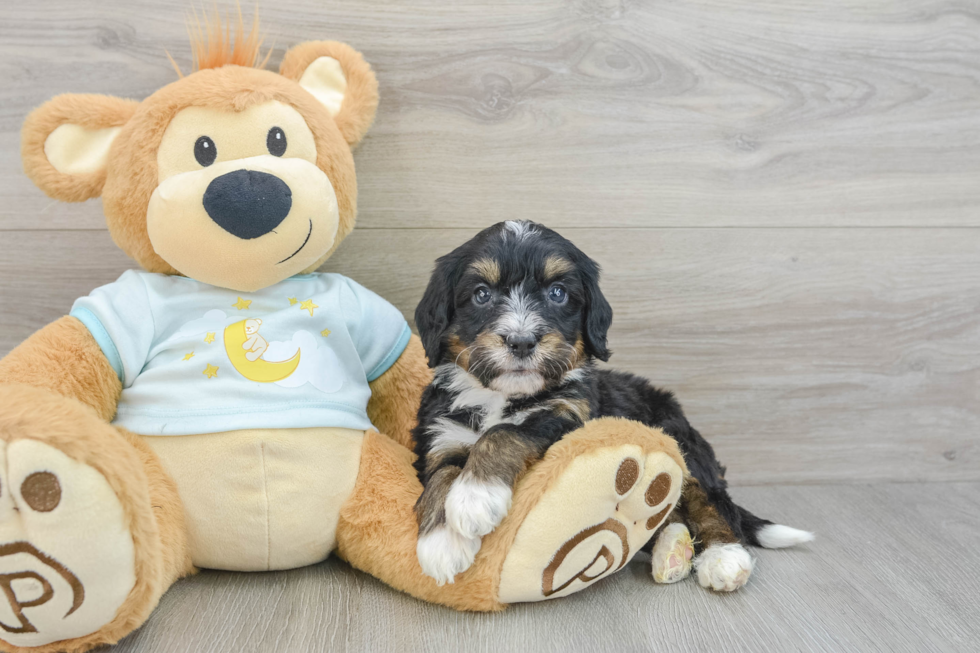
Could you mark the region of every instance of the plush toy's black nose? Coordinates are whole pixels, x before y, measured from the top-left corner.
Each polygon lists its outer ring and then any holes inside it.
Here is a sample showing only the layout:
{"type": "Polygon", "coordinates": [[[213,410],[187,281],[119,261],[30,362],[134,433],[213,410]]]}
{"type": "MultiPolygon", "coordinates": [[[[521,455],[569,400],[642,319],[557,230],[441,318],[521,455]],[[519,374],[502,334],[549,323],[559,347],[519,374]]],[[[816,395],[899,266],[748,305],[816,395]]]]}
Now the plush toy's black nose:
{"type": "Polygon", "coordinates": [[[263,172],[248,170],[237,170],[217,177],[209,185],[203,197],[203,205],[209,216],[226,231],[242,239],[253,239],[270,232],[284,220],[291,208],[291,191],[288,185],[276,176],[263,172]]]}

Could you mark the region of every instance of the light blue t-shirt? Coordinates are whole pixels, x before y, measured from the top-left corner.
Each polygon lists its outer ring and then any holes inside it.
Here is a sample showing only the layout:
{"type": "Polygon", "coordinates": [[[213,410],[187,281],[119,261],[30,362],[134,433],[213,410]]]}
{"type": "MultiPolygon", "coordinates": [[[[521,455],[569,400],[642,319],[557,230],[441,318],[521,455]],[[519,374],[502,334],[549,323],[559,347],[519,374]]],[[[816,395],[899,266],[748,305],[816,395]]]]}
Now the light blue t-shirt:
{"type": "Polygon", "coordinates": [[[383,374],[400,356],[410,339],[410,328],[399,311],[384,299],[342,275],[319,273],[292,277],[268,288],[249,293],[231,291],[186,278],[132,270],[74,303],[71,313],[89,329],[123,382],[123,389],[114,423],[142,435],[182,435],[256,428],[340,427],[363,430],[372,428],[365,409],[371,393],[368,383],[383,374]]]}

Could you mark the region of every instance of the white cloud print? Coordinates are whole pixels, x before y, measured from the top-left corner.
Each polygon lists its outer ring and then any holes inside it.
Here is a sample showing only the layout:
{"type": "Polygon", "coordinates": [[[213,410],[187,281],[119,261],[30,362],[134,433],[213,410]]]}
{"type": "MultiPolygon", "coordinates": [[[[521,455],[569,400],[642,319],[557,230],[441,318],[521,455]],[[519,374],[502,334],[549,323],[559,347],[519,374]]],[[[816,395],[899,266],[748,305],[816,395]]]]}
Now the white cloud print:
{"type": "Polygon", "coordinates": [[[269,341],[269,347],[261,358],[272,362],[289,360],[299,349],[301,351],[300,362],[295,371],[285,379],[275,382],[279,386],[293,388],[309,383],[322,392],[331,393],[339,391],[344,384],[346,376],[342,374],[343,367],[338,357],[329,346],[318,347],[318,338],[308,331],[297,331],[290,341],[269,341]]]}
{"type": "Polygon", "coordinates": [[[206,311],[203,317],[190,321],[185,324],[175,333],[173,337],[184,337],[197,335],[208,332],[219,332],[224,329],[228,320],[227,314],[224,311],[217,309],[206,311]]]}
{"type": "MultiPolygon", "coordinates": [[[[343,366],[331,347],[324,345],[322,336],[315,335],[307,331],[301,330],[294,333],[291,339],[286,341],[268,341],[268,347],[261,355],[262,360],[272,363],[286,361],[294,356],[297,350],[301,351],[299,364],[290,376],[274,383],[282,387],[295,388],[309,383],[323,393],[335,393],[343,387],[347,377],[343,373],[343,366]]],[[[223,348],[224,330],[228,325],[244,318],[234,314],[231,318],[224,311],[217,309],[207,311],[201,318],[187,322],[171,337],[176,338],[196,337],[212,331],[216,334],[223,348]]],[[[265,333],[260,330],[259,335],[265,337],[265,333]]]]}

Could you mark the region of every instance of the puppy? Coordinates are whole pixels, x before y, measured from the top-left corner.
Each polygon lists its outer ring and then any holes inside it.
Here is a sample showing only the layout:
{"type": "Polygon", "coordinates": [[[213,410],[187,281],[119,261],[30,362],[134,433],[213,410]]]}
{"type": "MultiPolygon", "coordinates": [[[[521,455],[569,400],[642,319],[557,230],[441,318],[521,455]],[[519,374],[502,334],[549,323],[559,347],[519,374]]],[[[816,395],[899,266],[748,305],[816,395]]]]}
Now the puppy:
{"type": "Polygon", "coordinates": [[[660,582],[677,582],[690,572],[694,537],[698,554],[693,563],[702,586],[730,592],[747,582],[753,562],[742,543],[776,549],[811,540],[813,534],[762,520],[734,503],[726,491],[725,471],[708,443],[688,422],[673,395],[632,374],[597,369],[594,360],[609,360],[606,338],[613,311],[599,289],[599,266],[558,233],[528,221],[508,221],[492,226],[439,260],[414,317],[429,361],[435,369],[434,380],[423,394],[415,435],[418,472],[425,488],[415,507],[419,526],[418,555],[423,571],[443,584],[470,566],[484,536],[494,530],[506,516],[517,479],[555,442],[590,419],[607,416],[625,417],[658,428],[677,440],[690,471],[676,510],[645,550],[652,551],[654,578],[660,582]]]}

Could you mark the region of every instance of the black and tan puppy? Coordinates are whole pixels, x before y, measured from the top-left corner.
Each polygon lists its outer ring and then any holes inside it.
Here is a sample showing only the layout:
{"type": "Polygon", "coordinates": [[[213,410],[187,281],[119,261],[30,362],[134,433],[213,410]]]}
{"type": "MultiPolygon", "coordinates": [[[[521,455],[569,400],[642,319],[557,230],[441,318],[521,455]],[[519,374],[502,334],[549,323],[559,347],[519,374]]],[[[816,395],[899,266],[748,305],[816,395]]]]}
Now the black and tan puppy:
{"type": "Polygon", "coordinates": [[[418,555],[423,571],[442,583],[469,567],[485,536],[501,522],[510,507],[512,489],[523,472],[561,438],[593,417],[620,416],[660,428],[678,441],[690,471],[678,506],[668,523],[651,541],[654,579],[672,583],[689,575],[696,541],[699,555],[692,561],[702,586],[730,592],[747,582],[753,561],[741,543],[773,548],[784,547],[813,539],[810,533],[760,519],[734,503],[727,492],[724,472],[711,447],[688,422],[673,395],[632,374],[596,369],[594,360],[609,360],[606,338],[613,311],[599,289],[599,266],[565,238],[536,223],[509,221],[492,226],[439,260],[416,314],[416,323],[430,363],[435,369],[434,379],[423,395],[415,435],[418,471],[425,489],[416,506],[419,528],[418,555]]]}

